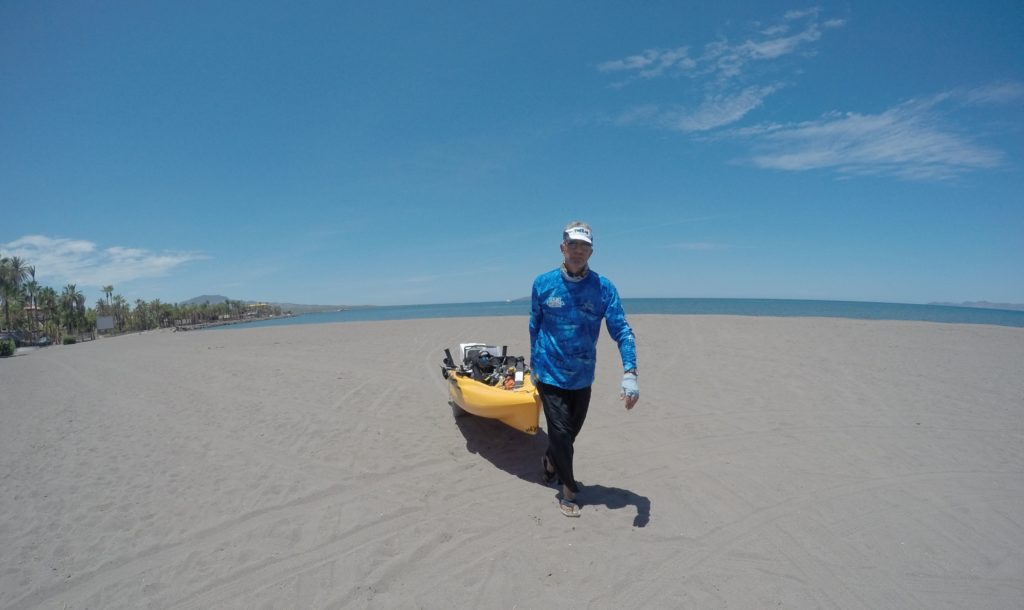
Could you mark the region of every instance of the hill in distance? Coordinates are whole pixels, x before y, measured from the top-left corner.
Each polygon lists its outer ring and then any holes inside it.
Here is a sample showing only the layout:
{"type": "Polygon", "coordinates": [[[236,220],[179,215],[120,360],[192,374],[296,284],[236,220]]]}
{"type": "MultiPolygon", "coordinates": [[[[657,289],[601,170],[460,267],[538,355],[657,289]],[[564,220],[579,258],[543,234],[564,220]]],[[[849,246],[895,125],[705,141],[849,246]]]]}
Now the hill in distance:
{"type": "Polygon", "coordinates": [[[179,303],[179,305],[199,305],[206,303],[213,305],[224,303],[229,300],[228,297],[220,295],[201,295],[179,303]]]}
{"type": "Polygon", "coordinates": [[[968,302],[955,303],[945,302],[933,302],[928,304],[933,305],[965,307],[995,309],[1024,311],[1024,304],[1004,303],[996,303],[985,301],[972,301],[968,302]]]}
{"type": "MultiPolygon", "coordinates": [[[[324,305],[316,305],[275,302],[265,302],[271,306],[280,307],[282,311],[287,312],[289,311],[295,314],[344,310],[361,308],[366,306],[324,305]]],[[[229,300],[236,301],[241,301],[247,304],[251,304],[265,301],[234,299],[221,295],[201,295],[182,302],[178,305],[201,305],[206,302],[212,305],[220,304],[229,300]]]]}

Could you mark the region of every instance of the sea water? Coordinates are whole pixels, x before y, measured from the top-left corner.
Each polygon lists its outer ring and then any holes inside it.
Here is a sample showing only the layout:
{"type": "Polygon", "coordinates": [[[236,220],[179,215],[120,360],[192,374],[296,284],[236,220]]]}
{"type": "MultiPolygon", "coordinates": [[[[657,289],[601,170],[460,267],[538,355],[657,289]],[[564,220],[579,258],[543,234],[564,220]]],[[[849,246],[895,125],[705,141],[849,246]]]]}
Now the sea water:
{"type": "MultiPolygon", "coordinates": [[[[786,317],[823,317],[877,320],[902,320],[953,323],[984,324],[1017,327],[1024,327],[1024,311],[931,305],[841,301],[763,299],[655,299],[635,298],[621,301],[627,314],[707,315],[730,315],[786,317]]],[[[306,314],[293,317],[264,320],[238,325],[223,326],[219,328],[247,328],[262,326],[435,318],[495,316],[529,316],[530,302],[523,300],[516,301],[370,307],[306,314]]]]}

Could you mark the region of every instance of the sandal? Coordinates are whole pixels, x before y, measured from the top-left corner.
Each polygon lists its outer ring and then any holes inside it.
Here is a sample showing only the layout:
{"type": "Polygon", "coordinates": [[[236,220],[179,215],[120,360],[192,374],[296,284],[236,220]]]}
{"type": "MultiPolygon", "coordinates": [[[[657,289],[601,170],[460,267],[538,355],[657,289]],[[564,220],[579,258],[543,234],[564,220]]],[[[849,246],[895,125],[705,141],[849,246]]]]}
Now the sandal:
{"type": "Polygon", "coordinates": [[[550,463],[546,454],[542,458],[542,463],[543,479],[544,483],[549,485],[554,483],[557,477],[557,473],[549,469],[550,463]]]}
{"type": "Polygon", "coordinates": [[[579,504],[574,500],[570,500],[562,498],[559,501],[559,506],[563,515],[567,517],[580,517],[581,511],[579,504]]]}

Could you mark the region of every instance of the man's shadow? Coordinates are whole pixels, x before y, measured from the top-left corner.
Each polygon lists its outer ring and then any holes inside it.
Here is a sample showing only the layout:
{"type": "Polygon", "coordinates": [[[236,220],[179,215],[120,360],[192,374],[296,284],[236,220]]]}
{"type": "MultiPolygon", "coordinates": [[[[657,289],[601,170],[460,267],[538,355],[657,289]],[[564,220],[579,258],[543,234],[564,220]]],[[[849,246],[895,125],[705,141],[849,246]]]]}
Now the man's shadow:
{"type": "MultiPolygon", "coordinates": [[[[513,429],[496,420],[472,416],[456,417],[455,421],[466,442],[468,452],[479,455],[500,469],[525,481],[548,487],[542,480],[540,456],[547,450],[548,438],[544,430],[539,430],[536,435],[528,435],[513,429]]],[[[619,509],[635,505],[637,513],[633,523],[634,527],[645,527],[650,520],[650,499],[627,490],[599,485],[585,485],[580,481],[581,491],[577,497],[581,505],[604,505],[611,509],[619,509]]]]}

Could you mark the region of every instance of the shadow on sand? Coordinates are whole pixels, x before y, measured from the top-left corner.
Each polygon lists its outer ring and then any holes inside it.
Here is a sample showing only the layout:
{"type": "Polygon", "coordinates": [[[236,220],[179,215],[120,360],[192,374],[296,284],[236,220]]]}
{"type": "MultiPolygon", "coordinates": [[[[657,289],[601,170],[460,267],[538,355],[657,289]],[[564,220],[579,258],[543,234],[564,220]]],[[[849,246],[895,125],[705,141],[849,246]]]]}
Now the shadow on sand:
{"type": "MultiPolygon", "coordinates": [[[[454,419],[466,442],[467,450],[484,458],[498,468],[525,481],[548,487],[541,478],[540,456],[546,451],[548,439],[544,430],[540,430],[536,435],[528,435],[513,429],[498,421],[472,416],[467,416],[454,419]]],[[[649,521],[651,504],[649,498],[624,489],[588,484],[579,481],[581,489],[577,497],[581,505],[603,505],[611,509],[620,509],[629,506],[636,506],[636,516],[633,522],[634,527],[645,527],[649,521]]]]}

